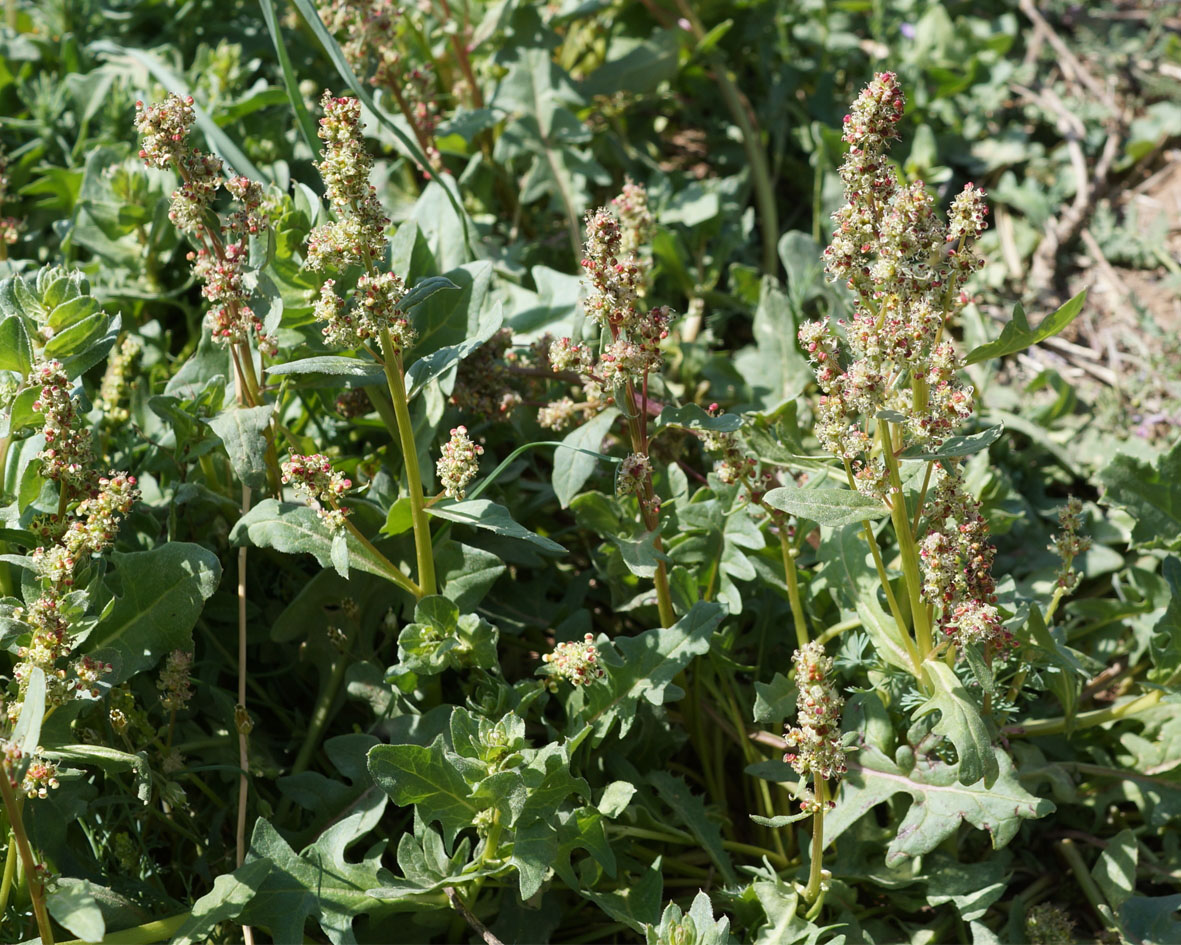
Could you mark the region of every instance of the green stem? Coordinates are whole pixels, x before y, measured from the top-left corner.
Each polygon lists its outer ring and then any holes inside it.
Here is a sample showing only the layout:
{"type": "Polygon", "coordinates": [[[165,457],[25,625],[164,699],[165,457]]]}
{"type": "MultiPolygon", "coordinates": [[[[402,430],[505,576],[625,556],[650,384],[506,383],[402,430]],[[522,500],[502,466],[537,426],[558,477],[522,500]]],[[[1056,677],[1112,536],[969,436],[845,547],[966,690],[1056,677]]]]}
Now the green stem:
{"type": "Polygon", "coordinates": [[[330,676],[313,709],[305,737],[290,772],[292,776],[302,773],[309,765],[312,755],[320,742],[320,738],[329,720],[329,713],[342,684],[349,664],[349,657],[353,635],[348,634],[346,647],[341,651],[334,665],[330,676]]]}
{"type": "Polygon", "coordinates": [[[786,581],[788,589],[798,647],[802,649],[808,642],[808,632],[804,618],[798,583],[798,572],[795,560],[796,554],[795,549],[790,547],[786,532],[786,526],[779,526],[779,537],[786,581]]]}
{"type": "Polygon", "coordinates": [[[8,815],[11,833],[24,868],[26,881],[42,945],[55,945],[52,928],[46,907],[44,886],[38,876],[37,865],[22,819],[20,803],[13,790],[10,770],[7,764],[0,763],[0,795],[8,815]]]}
{"type": "MultiPolygon", "coordinates": [[[[90,945],[149,945],[170,940],[192,915],[188,911],[163,919],[156,920],[132,928],[109,932],[99,943],[90,943],[90,945]]],[[[78,939],[59,943],[59,945],[87,945],[87,941],[78,939]]]]}
{"type": "Polygon", "coordinates": [[[917,550],[906,511],[906,506],[897,459],[891,439],[889,422],[880,422],[879,428],[882,447],[892,493],[890,510],[902,561],[903,571],[911,607],[912,617],[920,658],[924,660],[933,648],[931,624],[921,595],[922,581],[917,550]]]}
{"type": "MultiPolygon", "coordinates": [[[[1073,729],[1082,729],[1115,721],[1150,709],[1160,701],[1163,695],[1163,690],[1154,690],[1142,695],[1105,708],[1078,714],[1074,718],[1073,729]]],[[[1065,717],[1054,718],[1005,726],[1002,730],[1003,734],[1011,738],[1058,734],[1065,731],[1067,721],[1065,717]]]]}
{"type": "Polygon", "coordinates": [[[1114,919],[1114,912],[1110,907],[1095,881],[1086,867],[1081,855],[1070,838],[1059,841],[1059,850],[1066,861],[1078,884],[1103,926],[1119,940],[1124,941],[1125,939],[1114,919]]]}
{"type": "Polygon", "coordinates": [[[427,516],[412,422],[409,411],[400,351],[395,350],[388,329],[381,330],[381,350],[384,368],[394,410],[407,480],[416,550],[420,596],[431,596],[437,592],[429,522],[427,516]]]}
{"type": "Polygon", "coordinates": [[[814,812],[809,880],[804,893],[805,902],[810,903],[815,902],[821,891],[823,851],[823,828],[827,796],[826,784],[821,774],[815,774],[814,779],[814,791],[817,808],[814,812]]]}
{"type": "Polygon", "coordinates": [[[3,874],[3,878],[0,882],[0,920],[5,915],[14,879],[18,854],[11,828],[9,831],[8,844],[3,874]]]}
{"type": "Polygon", "coordinates": [[[419,599],[425,595],[422,589],[412,581],[368,540],[357,528],[353,523],[346,518],[343,525],[357,541],[364,547],[371,557],[372,562],[380,567],[384,574],[394,583],[411,593],[415,598],[419,599]]]}

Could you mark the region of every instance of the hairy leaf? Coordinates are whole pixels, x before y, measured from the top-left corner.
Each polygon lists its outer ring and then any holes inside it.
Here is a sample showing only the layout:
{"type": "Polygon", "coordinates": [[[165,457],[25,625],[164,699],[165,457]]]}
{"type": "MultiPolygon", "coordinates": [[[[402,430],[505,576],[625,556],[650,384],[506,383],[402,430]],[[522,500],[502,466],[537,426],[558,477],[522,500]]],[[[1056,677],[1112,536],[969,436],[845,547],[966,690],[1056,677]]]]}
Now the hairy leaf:
{"type": "Polygon", "coordinates": [[[1081,311],[1088,293],[1083,290],[1041,321],[1036,329],[1030,327],[1024,310],[1019,303],[1015,306],[1011,320],[1004,327],[1000,336],[994,341],[978,346],[969,353],[964,363],[970,365],[1016,353],[1041,342],[1065,329],[1081,311]]]}
{"type": "Polygon", "coordinates": [[[940,711],[941,717],[935,724],[933,731],[948,738],[955,746],[959,759],[958,774],[964,784],[971,784],[982,779],[988,786],[999,776],[999,769],[989,736],[978,708],[949,666],[938,660],[927,660],[922,664],[924,673],[935,689],[935,693],[915,714],[916,719],[936,710],[940,711]]]}
{"type": "Polygon", "coordinates": [[[793,485],[789,485],[770,490],[764,497],[765,501],[774,508],[825,526],[838,527],[886,517],[890,513],[882,502],[849,489],[825,487],[813,488],[803,488],[793,485]]]}
{"type": "Polygon", "coordinates": [[[1115,456],[1099,473],[1099,479],[1107,489],[1100,501],[1104,504],[1126,509],[1135,519],[1132,540],[1139,546],[1177,548],[1181,543],[1181,440],[1152,465],[1122,453],[1115,456]]]}

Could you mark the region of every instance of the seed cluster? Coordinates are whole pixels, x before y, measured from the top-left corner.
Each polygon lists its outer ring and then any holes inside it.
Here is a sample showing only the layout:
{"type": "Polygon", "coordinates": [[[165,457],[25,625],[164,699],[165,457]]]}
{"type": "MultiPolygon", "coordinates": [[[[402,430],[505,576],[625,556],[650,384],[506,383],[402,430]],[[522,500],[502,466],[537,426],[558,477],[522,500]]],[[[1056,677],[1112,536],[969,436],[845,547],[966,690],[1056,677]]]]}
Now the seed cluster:
{"type": "MultiPolygon", "coordinates": [[[[785,737],[791,749],[783,757],[802,777],[818,776],[826,780],[838,778],[847,771],[846,755],[843,747],[840,726],[840,714],[845,701],[837,691],[832,678],[833,662],[818,641],[812,641],[796,651],[794,658],[797,689],[797,726],[788,728],[785,737]]],[[[816,802],[809,794],[804,807],[816,802]]]]}
{"type": "Polygon", "coordinates": [[[478,473],[479,457],[484,451],[482,446],[473,442],[467,435],[467,428],[461,425],[451,430],[451,438],[442,446],[442,454],[436,465],[436,471],[447,497],[461,501],[466,496],[466,487],[478,473]]]}
{"type": "Polygon", "coordinates": [[[124,337],[119,346],[108,358],[108,363],[103,376],[96,405],[102,414],[104,424],[113,427],[126,423],[130,415],[124,404],[128,394],[129,382],[142,355],[143,343],[137,335],[129,334],[124,337]]]}
{"type": "Polygon", "coordinates": [[[352,482],[341,473],[333,470],[330,459],[322,454],[303,455],[292,453],[281,466],[282,482],[292,484],[296,491],[304,495],[310,505],[318,512],[319,516],[333,532],[344,527],[345,520],[352,510],[340,506],[339,501],[352,486],[352,482]]]}
{"type": "Polygon", "coordinates": [[[565,680],[576,686],[580,686],[605,675],[603,668],[598,662],[598,652],[593,642],[593,634],[587,632],[582,641],[559,642],[552,652],[544,655],[542,660],[551,668],[551,675],[565,680]]]}
{"type": "Polygon", "coordinates": [[[1061,531],[1055,534],[1049,550],[1055,553],[1061,560],[1057,578],[1058,586],[1068,590],[1073,588],[1079,576],[1072,568],[1073,560],[1091,548],[1093,542],[1090,537],[1079,533],[1083,523],[1083,503],[1075,497],[1071,497],[1065,506],[1058,510],[1058,520],[1061,531]]]}
{"type": "Polygon", "coordinates": [[[161,693],[161,704],[166,711],[178,711],[186,706],[192,697],[191,674],[193,658],[191,653],[181,650],[174,650],[169,654],[156,685],[161,693]]]}

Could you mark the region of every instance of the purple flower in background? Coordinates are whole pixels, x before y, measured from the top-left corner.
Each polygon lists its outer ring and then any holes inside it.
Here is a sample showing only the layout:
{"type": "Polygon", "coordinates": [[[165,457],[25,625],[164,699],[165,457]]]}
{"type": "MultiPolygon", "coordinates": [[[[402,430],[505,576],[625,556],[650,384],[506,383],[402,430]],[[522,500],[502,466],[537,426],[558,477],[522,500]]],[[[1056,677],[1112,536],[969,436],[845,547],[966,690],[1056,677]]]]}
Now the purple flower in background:
{"type": "Polygon", "coordinates": [[[916,35],[916,29],[913,23],[906,22],[900,25],[900,31],[903,36],[908,39],[914,39],[916,35]]]}

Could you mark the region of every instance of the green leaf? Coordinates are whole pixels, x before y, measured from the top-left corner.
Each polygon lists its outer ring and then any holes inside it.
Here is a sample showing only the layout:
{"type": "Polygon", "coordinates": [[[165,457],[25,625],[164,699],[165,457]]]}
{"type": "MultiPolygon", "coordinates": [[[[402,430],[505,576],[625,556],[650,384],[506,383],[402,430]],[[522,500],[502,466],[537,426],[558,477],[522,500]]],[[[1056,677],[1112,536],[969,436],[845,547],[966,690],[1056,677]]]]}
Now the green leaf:
{"type": "Polygon", "coordinates": [[[645,929],[646,945],[666,945],[671,942],[692,941],[693,945],[728,945],[731,941],[728,916],[715,920],[711,900],[704,891],[699,890],[692,903],[687,917],[677,903],[671,901],[665,908],[658,926],[645,929]],[[691,930],[692,938],[688,938],[687,933],[691,930]]]}
{"type": "Polygon", "coordinates": [[[587,697],[587,708],[591,714],[589,720],[597,721],[596,742],[606,736],[615,722],[620,721],[622,735],[626,735],[634,720],[641,698],[656,706],[682,698],[685,692],[671,682],[695,657],[708,653],[713,632],[724,616],[724,608],[716,603],[698,601],[686,615],[669,628],[655,628],[632,637],[617,637],[613,642],[621,657],[604,646],[600,653],[602,663],[608,670],[606,685],[598,684],[590,688],[587,697]]]}
{"type": "Polygon", "coordinates": [[[236,405],[228,407],[208,423],[221,439],[225,447],[232,467],[241,483],[258,492],[265,492],[268,486],[266,458],[266,441],[265,432],[269,427],[274,408],[273,404],[254,407],[240,407],[236,405]]]}
{"type": "Polygon", "coordinates": [[[985,449],[1000,438],[1004,431],[1004,424],[998,424],[975,434],[949,437],[940,447],[930,451],[924,451],[916,447],[912,447],[903,452],[900,458],[904,460],[931,461],[942,461],[970,455],[985,449]]]}
{"type": "Polygon", "coordinates": [[[742,377],[749,383],[760,409],[771,409],[798,396],[814,378],[811,367],[797,346],[797,309],[777,281],[772,277],[764,276],[761,283],[759,303],[754,316],[753,330],[756,346],[739,353],[733,361],[742,377]]]}
{"type": "Polygon", "coordinates": [[[449,346],[462,346],[485,331],[490,338],[492,332],[488,330],[499,312],[489,315],[484,311],[493,272],[492,263],[480,261],[463,265],[446,273],[445,281],[452,291],[435,291],[427,294],[407,312],[416,334],[414,345],[406,356],[406,363],[415,362],[449,346]]]}
{"type": "Polygon", "coordinates": [[[503,323],[503,305],[498,303],[492,307],[485,308],[473,330],[473,334],[460,343],[444,346],[422,357],[409,366],[406,373],[408,398],[413,398],[432,380],[440,376],[474,352],[499,331],[503,323]]]}
{"type": "Polygon", "coordinates": [[[1168,687],[1174,684],[1181,673],[1181,559],[1170,557],[1165,560],[1162,567],[1162,574],[1170,589],[1169,601],[1164,613],[1154,625],[1149,644],[1149,650],[1153,664],[1148,674],[1149,681],[1168,687]]]}
{"type": "Polygon", "coordinates": [[[704,802],[690,791],[683,778],[676,777],[664,771],[654,771],[648,775],[648,780],[656,789],[661,798],[689,830],[709,855],[727,883],[736,884],[738,879],[732,863],[722,844],[722,836],[718,824],[708,818],[704,802]]]}
{"type": "Polygon", "coordinates": [[[1024,310],[1019,303],[1015,306],[1011,320],[1003,328],[1000,336],[996,340],[979,346],[971,351],[965,359],[966,366],[1020,352],[1057,334],[1067,327],[1081,311],[1086,299],[1087,291],[1083,290],[1064,304],[1054,313],[1048,316],[1034,329],[1029,326],[1024,310]]]}
{"type": "Polygon", "coordinates": [[[399,669],[421,675],[435,675],[448,668],[457,669],[468,667],[491,669],[498,666],[497,651],[498,630],[476,614],[461,614],[456,604],[442,596],[427,596],[418,601],[415,610],[415,621],[401,629],[398,640],[399,669]]]}
{"type": "Polygon", "coordinates": [[[775,829],[781,828],[790,824],[811,818],[813,814],[807,810],[793,815],[778,815],[770,818],[758,815],[749,815],[751,820],[761,825],[775,829]]]}
{"type": "Polygon", "coordinates": [[[882,502],[849,489],[823,487],[817,488],[802,488],[792,484],[771,490],[765,495],[765,501],[774,508],[825,526],[838,527],[886,517],[890,514],[882,502]]]}
{"type": "Polygon", "coordinates": [[[903,821],[897,826],[886,853],[886,864],[894,867],[906,859],[927,854],[956,832],[962,820],[990,833],[993,849],[1000,849],[1014,839],[1022,820],[1047,816],[1056,808],[1050,800],[1033,796],[1021,786],[1007,753],[997,752],[997,777],[990,787],[982,780],[965,785],[956,765],[949,765],[934,756],[918,759],[908,745],[899,749],[897,764],[871,745],[864,745],[849,761],[849,769],[838,795],[836,808],[825,817],[825,842],[830,845],[872,808],[899,793],[908,793],[913,800],[903,821]]]}
{"type": "Polygon", "coordinates": [[[1092,876],[1114,911],[1118,913],[1122,905],[1132,896],[1136,889],[1136,871],[1139,851],[1136,836],[1130,829],[1125,829],[1111,839],[1091,871],[1092,876]]]}
{"type": "Polygon", "coordinates": [[[449,844],[460,830],[470,826],[475,815],[486,806],[473,800],[470,786],[446,751],[443,735],[439,735],[428,747],[407,744],[395,745],[376,745],[368,753],[368,768],[375,782],[400,806],[416,805],[419,815],[426,823],[439,822],[449,844]]]}
{"type": "Polygon", "coordinates": [[[263,861],[269,864],[269,870],[237,918],[240,924],[266,928],[275,942],[300,942],[304,940],[304,924],[309,917],[315,918],[333,945],[353,945],[356,941],[352,926],[355,919],[366,914],[388,912],[390,905],[369,895],[368,890],[385,884],[391,874],[380,867],[382,843],[359,862],[345,860],[345,849],[353,832],[353,822],[364,815],[352,814],[326,829],[314,844],[297,854],[266,819],[260,817],[255,823],[244,867],[263,861]]]}
{"type": "Polygon", "coordinates": [[[456,604],[461,611],[473,611],[507,567],[496,554],[448,539],[434,544],[436,572],[442,588],[441,593],[456,604]]]}
{"type": "Polygon", "coordinates": [[[794,682],[780,672],[776,672],[770,683],[754,682],[756,696],[753,711],[753,721],[761,723],[778,724],[795,713],[798,691],[794,682]]]}
{"type": "Polygon", "coordinates": [[[612,781],[605,789],[597,805],[599,811],[607,818],[614,819],[622,814],[627,808],[637,789],[635,785],[628,781],[612,781]]]}
{"type": "Polygon", "coordinates": [[[150,801],[152,792],[152,774],[146,753],[142,751],[134,753],[123,751],[103,745],[66,744],[45,753],[47,757],[80,765],[92,765],[107,773],[131,771],[133,775],[136,797],[145,805],[150,801]]]}
{"type": "Polygon", "coordinates": [[[160,657],[175,649],[192,649],[191,631],[207,599],[214,593],[221,579],[221,566],[216,554],[199,545],[174,541],[143,552],[126,553],[113,552],[115,601],[86,641],[87,655],[114,665],[113,673],[104,678],[112,685],[118,685],[137,673],[154,665],[160,657]]]}
{"type": "Polygon", "coordinates": [[[1132,539],[1137,546],[1176,548],[1181,546],[1181,439],[1169,451],[1158,458],[1153,466],[1125,454],[1119,454],[1099,472],[1098,477],[1106,489],[1100,501],[1106,505],[1126,509],[1134,519],[1132,539]]]}
{"type": "Polygon", "coordinates": [[[318,138],[317,125],[307,109],[303,95],[299,88],[299,81],[293,69],[287,50],[287,44],[280,29],[272,0],[260,0],[263,14],[281,69],[286,94],[296,114],[297,122],[305,143],[313,155],[319,152],[321,144],[318,138]]]}
{"type": "Polygon", "coordinates": [[[604,440],[619,414],[618,409],[609,407],[563,437],[562,443],[571,449],[556,449],[553,462],[552,484],[561,508],[567,508],[594,472],[596,467],[596,458],[588,453],[598,454],[604,440]]]}
{"type": "Polygon", "coordinates": [[[275,365],[268,367],[267,375],[323,375],[335,377],[355,378],[360,380],[376,382],[385,380],[382,367],[371,361],[342,356],[317,356],[275,365]]]}
{"type": "Polygon", "coordinates": [[[83,881],[59,886],[47,896],[46,905],[52,918],[74,935],[86,942],[102,942],[106,933],[106,923],[101,909],[96,901],[94,893],[89,882],[83,881]]]}
{"type": "Polygon", "coordinates": [[[1127,899],[1120,911],[1120,922],[1125,933],[1135,942],[1141,942],[1147,945],[1163,945],[1181,940],[1181,923],[1175,917],[1181,906],[1181,893],[1168,896],[1150,897],[1135,896],[1127,899]]]}
{"type": "Polygon", "coordinates": [[[12,732],[10,741],[19,749],[24,757],[33,757],[39,745],[41,728],[45,711],[46,683],[44,673],[39,667],[34,666],[30,672],[24,698],[22,702],[20,714],[12,732]]]}
{"type": "Polygon", "coordinates": [[[13,371],[26,378],[33,363],[33,348],[23,321],[19,316],[11,315],[0,321],[0,369],[13,371]]]}
{"type": "MultiPolygon", "coordinates": [[[[284,553],[313,555],[322,568],[335,567],[332,552],[334,536],[315,510],[307,506],[281,502],[268,498],[259,503],[237,521],[230,535],[230,542],[236,546],[248,544],[258,547],[269,547],[284,553]]],[[[346,536],[349,566],[380,577],[389,578],[388,569],[374,558],[371,553],[350,531],[346,536]]]]}
{"type": "Polygon", "coordinates": [[[982,918],[993,903],[1000,899],[1006,890],[1010,858],[1004,854],[977,862],[960,862],[947,856],[936,853],[925,859],[923,871],[927,878],[926,900],[929,905],[935,907],[948,903],[954,905],[962,920],[968,922],[982,918]]]}
{"type": "Polygon", "coordinates": [[[658,429],[666,427],[676,427],[689,430],[728,433],[736,432],[742,425],[742,419],[740,415],[732,413],[725,413],[714,417],[694,402],[679,407],[665,406],[655,420],[654,427],[658,429]]]}
{"type": "Polygon", "coordinates": [[[626,925],[636,932],[643,934],[646,926],[658,923],[663,895],[663,876],[661,870],[662,859],[658,856],[636,880],[622,883],[617,892],[598,892],[588,889],[579,889],[580,894],[593,902],[613,919],[626,925]]]}
{"type": "Polygon", "coordinates": [[[86,353],[88,348],[109,330],[111,319],[105,312],[98,312],[56,334],[43,345],[42,354],[45,359],[56,359],[64,361],[86,353]]]}
{"type": "Polygon", "coordinates": [[[481,499],[469,499],[462,501],[443,501],[428,507],[427,512],[434,517],[487,530],[496,534],[527,541],[551,552],[564,553],[566,549],[557,543],[533,532],[516,522],[507,508],[489,500],[481,499]]]}
{"type": "Polygon", "coordinates": [[[257,859],[246,863],[234,872],[216,877],[212,890],[194,902],[188,918],[172,937],[170,945],[195,945],[199,942],[207,942],[218,925],[237,918],[245,907],[252,901],[271,872],[272,864],[268,859],[257,859]]]}
{"type": "Polygon", "coordinates": [[[915,714],[915,718],[920,718],[936,710],[942,713],[933,730],[949,739],[955,747],[959,758],[958,775],[964,784],[972,784],[983,779],[984,785],[991,785],[999,775],[997,758],[979,710],[951,668],[939,660],[926,660],[922,665],[923,671],[935,690],[934,695],[923,704],[915,714]]]}

